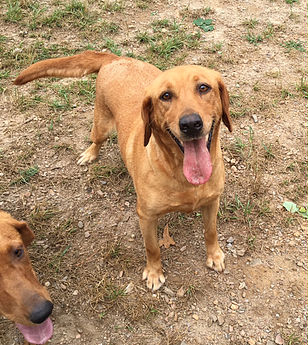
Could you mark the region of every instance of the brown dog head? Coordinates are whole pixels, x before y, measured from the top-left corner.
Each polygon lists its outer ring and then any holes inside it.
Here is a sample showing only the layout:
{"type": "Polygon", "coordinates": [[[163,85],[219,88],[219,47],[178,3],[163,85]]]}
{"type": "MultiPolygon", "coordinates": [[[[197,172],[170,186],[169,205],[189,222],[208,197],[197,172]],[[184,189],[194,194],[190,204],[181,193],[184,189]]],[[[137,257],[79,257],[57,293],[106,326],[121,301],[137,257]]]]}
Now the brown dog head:
{"type": "Polygon", "coordinates": [[[160,74],[147,89],[142,108],[142,116],[145,128],[144,141],[145,146],[148,144],[152,133],[158,133],[159,138],[165,135],[168,131],[182,149],[184,153],[183,171],[188,182],[198,185],[207,182],[211,175],[212,170],[210,154],[210,145],[213,133],[219,127],[221,120],[226,125],[230,132],[232,131],[232,123],[229,111],[229,97],[228,92],[222,80],[220,73],[200,66],[193,66],[189,65],[176,67],[160,74]]]}
{"type": "Polygon", "coordinates": [[[18,221],[5,212],[0,212],[0,313],[16,323],[18,327],[30,343],[36,343],[41,344],[43,339],[45,342],[52,336],[52,323],[48,317],[52,310],[53,306],[46,288],[40,284],[32,268],[31,263],[26,248],[30,244],[34,238],[34,234],[25,221],[18,221]]]}

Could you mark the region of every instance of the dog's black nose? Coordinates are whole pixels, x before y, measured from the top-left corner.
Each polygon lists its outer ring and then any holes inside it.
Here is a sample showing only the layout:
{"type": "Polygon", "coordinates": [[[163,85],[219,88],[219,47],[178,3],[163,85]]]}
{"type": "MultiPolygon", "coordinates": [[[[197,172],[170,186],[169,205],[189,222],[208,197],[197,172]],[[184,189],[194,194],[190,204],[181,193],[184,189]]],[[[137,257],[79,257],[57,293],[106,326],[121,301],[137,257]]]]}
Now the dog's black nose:
{"type": "Polygon", "coordinates": [[[199,136],[202,131],[203,127],[203,122],[199,114],[193,113],[194,114],[184,115],[179,121],[179,125],[181,132],[186,135],[184,136],[195,138],[193,137],[199,136]]]}
{"type": "Polygon", "coordinates": [[[30,321],[36,324],[39,324],[45,321],[51,313],[53,309],[53,303],[47,300],[44,300],[44,301],[37,304],[33,309],[30,315],[30,321]]]}

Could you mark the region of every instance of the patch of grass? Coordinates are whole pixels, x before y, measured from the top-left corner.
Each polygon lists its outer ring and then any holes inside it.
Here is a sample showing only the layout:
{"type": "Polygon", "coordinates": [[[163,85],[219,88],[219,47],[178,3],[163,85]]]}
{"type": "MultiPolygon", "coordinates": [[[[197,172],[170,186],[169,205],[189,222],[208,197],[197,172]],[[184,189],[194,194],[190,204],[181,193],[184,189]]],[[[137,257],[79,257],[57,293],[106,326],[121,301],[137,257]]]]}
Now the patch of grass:
{"type": "Polygon", "coordinates": [[[297,89],[307,100],[308,96],[308,81],[306,77],[304,76],[303,75],[300,81],[300,83],[297,87],[297,89]]]}
{"type": "Polygon", "coordinates": [[[19,185],[21,184],[25,184],[29,183],[32,178],[36,175],[38,174],[39,170],[38,166],[32,166],[27,169],[21,170],[19,170],[19,178],[11,182],[11,185],[15,185],[15,184],[19,185]]]}
{"type": "Polygon", "coordinates": [[[114,54],[120,56],[122,55],[122,52],[118,45],[112,39],[108,38],[106,38],[103,47],[108,49],[114,54]]]}
{"type": "Polygon", "coordinates": [[[164,19],[152,21],[151,26],[154,33],[144,32],[139,32],[136,37],[137,41],[144,44],[147,47],[145,60],[155,65],[162,70],[183,62],[186,54],[182,52],[184,48],[196,49],[200,44],[200,40],[201,36],[200,32],[196,33],[189,33],[183,24],[174,20],[164,19]]]}
{"type": "Polygon", "coordinates": [[[268,145],[263,142],[262,143],[263,147],[265,151],[265,158],[270,159],[274,159],[275,157],[274,153],[273,152],[272,144],[270,144],[268,145]]]}
{"type": "Polygon", "coordinates": [[[124,1],[110,1],[106,0],[108,1],[104,1],[104,3],[102,7],[103,10],[109,12],[119,12],[123,11],[125,7],[124,5],[124,1]]]}
{"type": "Polygon", "coordinates": [[[259,43],[263,42],[263,38],[262,35],[258,34],[257,35],[251,32],[248,32],[245,37],[247,41],[251,44],[256,45],[259,43]]]}
{"type": "Polygon", "coordinates": [[[113,22],[109,22],[104,20],[101,24],[102,31],[106,33],[114,34],[119,32],[120,27],[117,23],[113,22]]]}
{"type": "Polygon", "coordinates": [[[306,50],[302,42],[301,41],[297,41],[291,40],[282,44],[282,46],[286,48],[289,53],[292,49],[293,49],[297,50],[301,52],[305,52],[306,50]]]}
{"type": "Polygon", "coordinates": [[[254,29],[257,25],[260,22],[257,19],[251,18],[246,20],[243,23],[243,25],[249,28],[250,29],[254,29]]]}
{"type": "Polygon", "coordinates": [[[148,8],[151,2],[150,0],[139,0],[136,2],[136,6],[141,9],[143,9],[143,10],[148,8]]]}
{"type": "Polygon", "coordinates": [[[292,5],[295,3],[298,3],[300,1],[298,0],[285,0],[286,3],[292,5]]]}
{"type": "Polygon", "coordinates": [[[80,1],[73,0],[63,7],[60,7],[54,10],[50,15],[45,17],[40,20],[40,25],[45,26],[52,27],[50,28],[58,27],[60,28],[69,25],[79,29],[84,30],[95,23],[97,19],[97,14],[91,13],[84,3],[80,1]]]}
{"type": "Polygon", "coordinates": [[[22,12],[20,1],[16,1],[12,0],[11,1],[7,1],[7,12],[6,12],[4,17],[5,21],[13,23],[17,23],[21,21],[23,19],[24,15],[22,12]]]}

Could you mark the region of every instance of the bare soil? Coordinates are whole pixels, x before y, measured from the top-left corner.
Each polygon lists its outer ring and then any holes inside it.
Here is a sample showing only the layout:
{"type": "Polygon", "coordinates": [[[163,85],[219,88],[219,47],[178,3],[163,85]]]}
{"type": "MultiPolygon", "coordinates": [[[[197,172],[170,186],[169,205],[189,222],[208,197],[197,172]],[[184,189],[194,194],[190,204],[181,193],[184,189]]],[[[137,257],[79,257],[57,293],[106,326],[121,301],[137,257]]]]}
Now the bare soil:
{"type": "MultiPolygon", "coordinates": [[[[35,1],[1,2],[0,51],[1,55],[0,148],[0,208],[20,219],[27,220],[36,234],[36,239],[29,249],[33,265],[41,282],[47,286],[54,303],[54,336],[48,343],[52,345],[68,344],[107,345],[115,344],[154,345],[237,344],[295,345],[307,343],[307,220],[297,214],[288,213],[282,206],[285,201],[293,201],[299,206],[307,206],[306,188],[307,126],[307,79],[305,63],[307,59],[306,5],[304,1],[273,0],[247,1],[162,1],[82,2],[96,17],[84,27],[75,25],[84,21],[82,16],[63,18],[61,25],[33,24],[33,20],[64,6],[64,1],[44,1],[39,4],[45,11],[34,16],[35,1]],[[161,219],[159,237],[167,223],[176,245],[161,251],[167,282],[158,292],[152,293],[141,279],[146,260],[135,208],[136,199],[132,183],[119,154],[116,134],[102,148],[99,160],[88,166],[77,166],[78,155],[88,147],[93,113],[93,93],[95,77],[83,78],[84,85],[90,85],[87,93],[80,93],[81,86],[74,79],[56,80],[41,80],[19,88],[11,84],[19,72],[34,61],[84,50],[90,46],[98,50],[106,49],[107,36],[120,47],[122,54],[132,53],[164,68],[179,64],[199,64],[220,70],[229,90],[235,131],[231,134],[222,129],[222,141],[227,177],[219,215],[219,242],[226,255],[226,271],[221,275],[206,268],[202,221],[199,214],[171,214],[161,219]],[[135,37],[141,32],[156,34],[152,23],[159,20],[181,23],[187,33],[200,35],[196,47],[184,45],[181,49],[171,52],[167,59],[149,52],[149,46],[135,37]],[[200,17],[213,19],[214,31],[206,32],[194,25],[192,21],[200,17]],[[15,21],[8,18],[9,5],[21,5],[21,18],[15,21]],[[118,32],[100,30],[104,21],[119,25],[118,32]],[[110,7],[117,3],[121,8],[110,7]]],[[[23,340],[13,323],[3,318],[0,322],[0,345],[22,344],[23,340]]],[[[167,36],[170,28],[160,26],[161,34],[167,36]]]]}

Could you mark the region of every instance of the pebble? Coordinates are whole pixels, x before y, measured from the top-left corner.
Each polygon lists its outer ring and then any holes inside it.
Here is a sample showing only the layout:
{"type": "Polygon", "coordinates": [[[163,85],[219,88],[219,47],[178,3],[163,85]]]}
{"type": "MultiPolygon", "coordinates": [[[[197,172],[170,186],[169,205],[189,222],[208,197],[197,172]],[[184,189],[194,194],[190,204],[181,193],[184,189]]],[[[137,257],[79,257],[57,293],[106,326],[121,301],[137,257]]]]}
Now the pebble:
{"type": "Polygon", "coordinates": [[[47,283],[46,281],[44,285],[47,287],[49,287],[51,285],[49,281],[47,281],[47,283]]]}
{"type": "Polygon", "coordinates": [[[239,306],[235,304],[231,304],[230,308],[233,310],[238,310],[239,306]]]}
{"type": "Polygon", "coordinates": [[[253,114],[252,117],[253,121],[256,123],[258,123],[258,119],[257,115],[253,114]]]}
{"type": "Polygon", "coordinates": [[[194,320],[195,319],[197,322],[199,320],[199,316],[197,314],[193,314],[192,316],[194,320]]]}
{"type": "Polygon", "coordinates": [[[84,234],[85,238],[91,237],[90,236],[90,232],[86,231],[84,234]]]}
{"type": "Polygon", "coordinates": [[[132,292],[134,288],[134,285],[131,281],[127,286],[124,291],[126,295],[127,294],[128,294],[132,292]]]}
{"type": "Polygon", "coordinates": [[[245,282],[241,282],[239,286],[240,291],[241,290],[245,288],[246,290],[247,288],[246,283],[245,282]]]}
{"type": "Polygon", "coordinates": [[[78,290],[74,290],[73,293],[74,296],[77,296],[79,292],[78,290]]]}
{"type": "Polygon", "coordinates": [[[229,243],[233,244],[234,242],[234,238],[233,237],[229,237],[227,240],[227,243],[229,243]]]}
{"type": "Polygon", "coordinates": [[[269,340],[268,340],[266,344],[267,345],[275,345],[275,343],[273,341],[269,340]]]}
{"type": "Polygon", "coordinates": [[[84,225],[82,221],[80,221],[78,222],[78,226],[81,230],[84,226],[84,225]]]}
{"type": "Polygon", "coordinates": [[[177,296],[179,297],[183,297],[185,294],[185,290],[183,286],[177,291],[177,296]]]}
{"type": "Polygon", "coordinates": [[[277,334],[275,338],[275,344],[279,345],[283,345],[284,344],[284,340],[282,338],[280,334],[277,334]]]}
{"type": "Polygon", "coordinates": [[[237,251],[237,255],[243,257],[245,255],[246,251],[245,249],[240,249],[237,251]]]}
{"type": "Polygon", "coordinates": [[[257,342],[253,339],[251,337],[248,341],[248,344],[251,345],[255,345],[256,343],[257,342]]]}
{"type": "Polygon", "coordinates": [[[182,252],[186,250],[186,246],[184,246],[180,248],[181,253],[182,252]]]}
{"type": "Polygon", "coordinates": [[[172,296],[174,296],[174,292],[170,289],[168,287],[164,287],[164,291],[167,295],[172,296]]]}
{"type": "Polygon", "coordinates": [[[222,326],[223,325],[225,321],[223,316],[222,315],[218,315],[217,319],[219,327],[220,326],[222,326]]]}
{"type": "Polygon", "coordinates": [[[250,266],[254,267],[260,265],[262,265],[262,262],[260,258],[255,258],[257,259],[253,259],[250,263],[250,266]]]}
{"type": "Polygon", "coordinates": [[[68,289],[67,288],[66,285],[62,284],[60,284],[60,287],[64,290],[68,289]]]}

